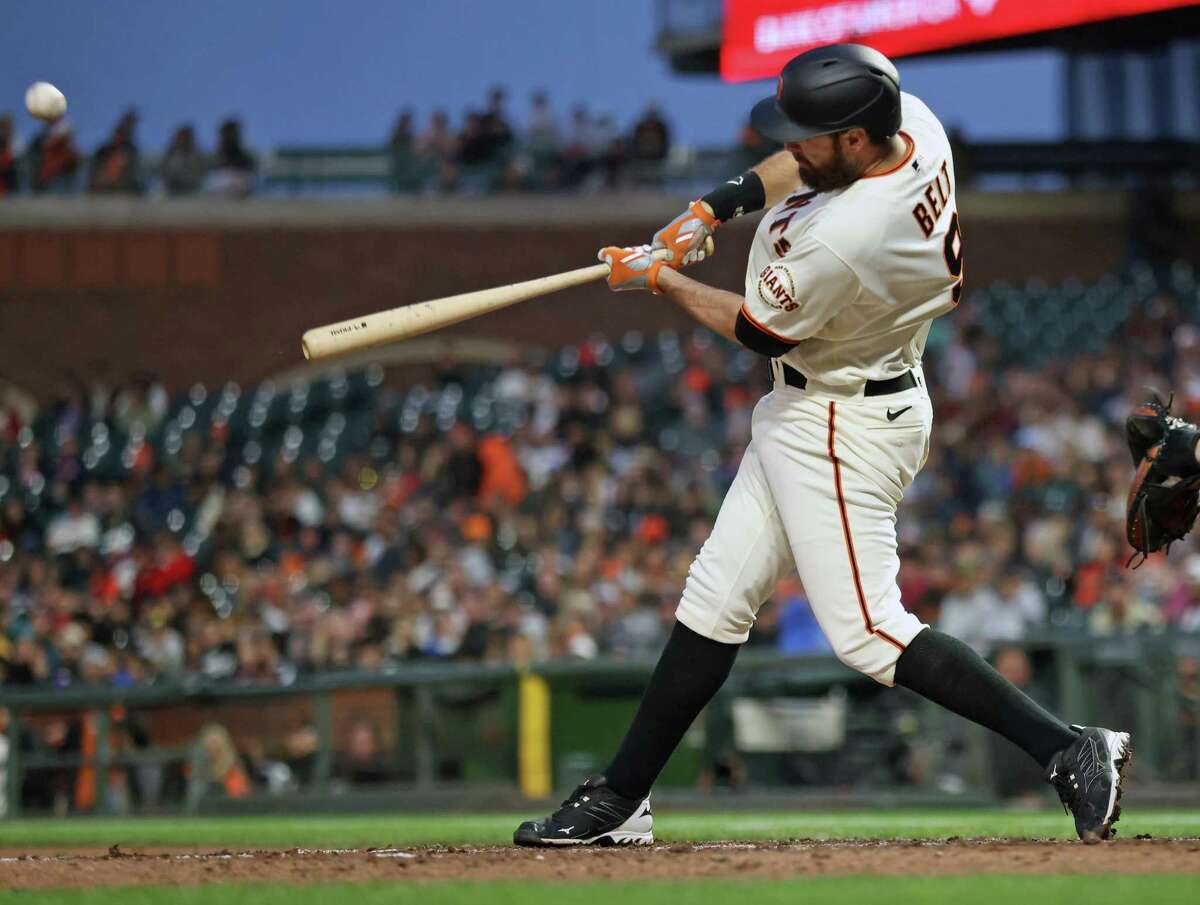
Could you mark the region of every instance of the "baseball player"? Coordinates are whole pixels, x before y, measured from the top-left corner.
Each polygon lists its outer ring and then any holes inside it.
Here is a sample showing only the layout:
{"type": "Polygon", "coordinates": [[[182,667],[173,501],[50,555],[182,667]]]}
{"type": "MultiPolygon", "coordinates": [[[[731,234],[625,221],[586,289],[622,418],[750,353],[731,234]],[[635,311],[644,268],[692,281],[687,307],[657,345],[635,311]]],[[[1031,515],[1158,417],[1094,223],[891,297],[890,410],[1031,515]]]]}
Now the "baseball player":
{"type": "Polygon", "coordinates": [[[756,130],[784,144],[784,150],[706,195],[655,235],[651,246],[602,249],[612,290],[647,289],[672,299],[708,328],[769,358],[773,388],[753,410],[751,441],[709,536],[690,568],[672,631],[630,728],[606,772],[588,779],[551,816],[519,825],[513,841],[526,845],[650,843],[653,839],[649,795],[652,784],[689,726],[725,680],[760,608],[782,576],[796,567],[817,620],[840,660],[885,685],[905,687],[1008,738],[1038,761],[1074,818],[1080,839],[1094,842],[1111,836],[1131,740],[1127,733],[1065,724],[1014,687],[965,644],[921,623],[900,601],[896,528],[897,504],[928,456],[933,413],[920,362],[931,322],[958,305],[963,278],[963,242],[957,210],[954,163],[944,129],[924,102],[900,91],[898,71],[884,55],[862,45],[842,44],[806,51],[782,68],[776,94],[755,105],[750,118],[756,130]],[[723,221],[766,207],[749,255],[744,295],[713,288],[681,274],[723,221]]]}

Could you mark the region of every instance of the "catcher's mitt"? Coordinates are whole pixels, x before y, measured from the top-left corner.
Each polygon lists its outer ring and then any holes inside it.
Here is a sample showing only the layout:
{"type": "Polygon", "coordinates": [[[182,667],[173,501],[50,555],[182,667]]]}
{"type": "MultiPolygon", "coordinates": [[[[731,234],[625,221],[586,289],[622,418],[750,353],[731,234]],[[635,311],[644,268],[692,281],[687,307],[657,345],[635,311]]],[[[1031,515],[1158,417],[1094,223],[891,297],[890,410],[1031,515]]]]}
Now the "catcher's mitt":
{"type": "Polygon", "coordinates": [[[1171,398],[1165,403],[1155,394],[1153,399],[1135,409],[1126,420],[1126,438],[1137,470],[1129,494],[1127,504],[1127,539],[1136,552],[1130,557],[1129,565],[1140,555],[1139,566],[1151,552],[1168,548],[1191,530],[1200,512],[1200,470],[1195,453],[1200,431],[1196,426],[1170,415],[1171,398]]]}

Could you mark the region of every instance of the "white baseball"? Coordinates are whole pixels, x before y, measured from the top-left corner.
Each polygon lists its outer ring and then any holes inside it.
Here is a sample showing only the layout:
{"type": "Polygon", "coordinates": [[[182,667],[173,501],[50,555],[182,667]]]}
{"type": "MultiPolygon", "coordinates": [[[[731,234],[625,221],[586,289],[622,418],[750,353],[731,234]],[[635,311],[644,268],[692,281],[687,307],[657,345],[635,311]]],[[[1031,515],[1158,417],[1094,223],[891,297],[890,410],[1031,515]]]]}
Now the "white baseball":
{"type": "Polygon", "coordinates": [[[51,83],[38,81],[32,84],[27,90],[25,96],[26,107],[31,115],[38,119],[48,122],[52,122],[58,119],[66,112],[67,104],[64,94],[51,83]]]}

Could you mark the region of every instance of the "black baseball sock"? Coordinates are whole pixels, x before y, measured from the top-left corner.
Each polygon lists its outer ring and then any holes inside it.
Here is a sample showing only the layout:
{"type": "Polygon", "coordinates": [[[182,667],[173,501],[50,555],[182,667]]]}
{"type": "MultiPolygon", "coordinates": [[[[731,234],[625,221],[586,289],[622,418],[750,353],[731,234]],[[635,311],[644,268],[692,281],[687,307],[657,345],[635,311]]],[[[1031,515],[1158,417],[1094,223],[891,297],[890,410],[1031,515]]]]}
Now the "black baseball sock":
{"type": "Polygon", "coordinates": [[[957,639],[933,629],[925,629],[918,634],[898,659],[895,674],[895,682],[952,711],[1005,737],[1027,752],[1044,768],[1055,753],[1076,741],[1076,733],[1005,679],[971,648],[957,639]]]}
{"type": "Polygon", "coordinates": [[[677,622],[651,677],[633,721],[615,757],[605,772],[609,787],[624,798],[640,798],[646,795],[685,733],[728,676],[741,645],[722,643],[705,638],[677,622]]]}

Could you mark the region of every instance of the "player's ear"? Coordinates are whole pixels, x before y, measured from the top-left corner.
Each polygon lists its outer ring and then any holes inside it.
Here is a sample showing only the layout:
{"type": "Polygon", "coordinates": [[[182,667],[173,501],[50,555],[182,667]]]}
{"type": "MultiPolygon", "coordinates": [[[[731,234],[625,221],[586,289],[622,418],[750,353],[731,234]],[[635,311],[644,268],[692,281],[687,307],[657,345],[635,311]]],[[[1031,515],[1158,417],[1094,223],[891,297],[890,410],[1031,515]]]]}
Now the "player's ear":
{"type": "Polygon", "coordinates": [[[863,150],[869,142],[869,136],[863,128],[859,127],[852,127],[842,132],[838,137],[843,143],[843,150],[855,152],[863,150]]]}

